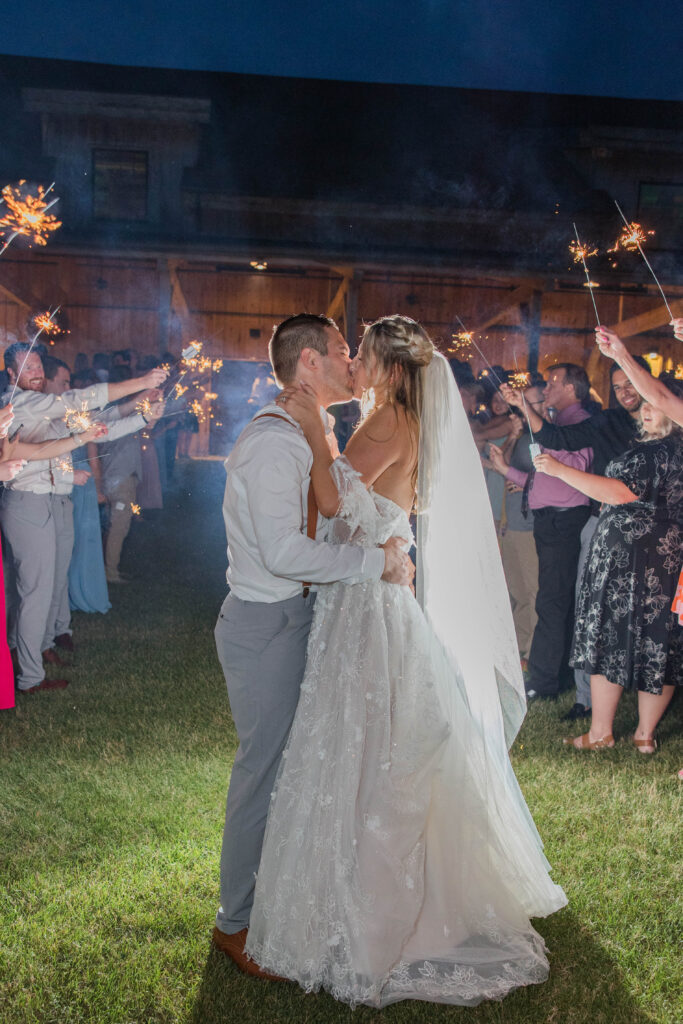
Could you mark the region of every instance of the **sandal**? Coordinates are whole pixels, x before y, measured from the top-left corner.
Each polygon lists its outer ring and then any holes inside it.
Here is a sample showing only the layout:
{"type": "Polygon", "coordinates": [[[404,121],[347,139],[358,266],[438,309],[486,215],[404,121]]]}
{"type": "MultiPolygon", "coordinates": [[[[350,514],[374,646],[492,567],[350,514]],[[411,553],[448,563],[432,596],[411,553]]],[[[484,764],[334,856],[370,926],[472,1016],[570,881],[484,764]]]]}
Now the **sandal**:
{"type": "Polygon", "coordinates": [[[657,740],[653,738],[651,739],[636,739],[635,736],[631,739],[633,744],[638,750],[638,752],[644,755],[651,755],[655,753],[657,749],[657,740]],[[643,748],[647,747],[653,748],[649,750],[644,749],[643,748]]]}
{"type": "Polygon", "coordinates": [[[589,736],[589,732],[578,737],[568,737],[563,739],[563,744],[578,750],[587,750],[610,749],[614,746],[614,738],[611,733],[595,741],[590,741],[589,736]],[[580,742],[576,743],[577,738],[580,742]]]}

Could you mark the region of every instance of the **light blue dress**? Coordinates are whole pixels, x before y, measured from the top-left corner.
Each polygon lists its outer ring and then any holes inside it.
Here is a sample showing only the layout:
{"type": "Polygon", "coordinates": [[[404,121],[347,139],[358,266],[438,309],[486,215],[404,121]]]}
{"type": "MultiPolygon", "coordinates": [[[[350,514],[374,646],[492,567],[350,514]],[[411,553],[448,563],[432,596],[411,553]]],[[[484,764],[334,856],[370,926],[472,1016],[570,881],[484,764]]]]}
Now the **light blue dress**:
{"type": "MultiPolygon", "coordinates": [[[[99,510],[94,478],[90,477],[84,486],[74,486],[72,493],[74,520],[74,548],[69,570],[69,599],[72,610],[106,613],[111,607],[105,574],[99,510]]],[[[89,469],[86,446],[76,449],[72,456],[75,469],[89,469]]]]}

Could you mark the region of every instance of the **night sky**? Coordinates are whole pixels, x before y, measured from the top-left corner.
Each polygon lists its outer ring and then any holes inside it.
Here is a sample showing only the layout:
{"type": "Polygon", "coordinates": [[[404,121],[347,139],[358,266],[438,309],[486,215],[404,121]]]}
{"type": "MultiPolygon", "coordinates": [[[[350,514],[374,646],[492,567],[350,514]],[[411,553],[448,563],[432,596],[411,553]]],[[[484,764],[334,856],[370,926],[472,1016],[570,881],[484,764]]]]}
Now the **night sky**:
{"type": "Polygon", "coordinates": [[[683,4],[670,0],[545,0],[350,0],[187,0],[42,0],[25,0],[4,11],[0,49],[3,53],[119,64],[241,72],[291,76],[683,100],[683,73],[680,42],[683,37],[683,4]]]}

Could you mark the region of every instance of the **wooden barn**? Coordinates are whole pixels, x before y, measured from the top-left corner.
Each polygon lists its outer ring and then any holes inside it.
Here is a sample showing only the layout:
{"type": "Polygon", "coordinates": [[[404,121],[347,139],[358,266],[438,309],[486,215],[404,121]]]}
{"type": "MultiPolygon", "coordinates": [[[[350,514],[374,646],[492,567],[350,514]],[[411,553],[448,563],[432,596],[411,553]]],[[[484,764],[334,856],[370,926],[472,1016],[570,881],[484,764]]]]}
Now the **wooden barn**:
{"type": "MultiPolygon", "coordinates": [[[[208,355],[225,360],[219,384],[257,387],[273,323],[304,309],[334,316],[353,347],[364,322],[393,311],[418,318],[447,351],[462,320],[490,362],[544,369],[565,359],[586,365],[597,390],[606,395],[606,366],[593,345],[595,315],[582,266],[575,263],[569,250],[576,224],[582,238],[601,251],[588,262],[599,319],[632,340],[633,350],[648,354],[656,370],[683,365],[683,351],[668,327],[669,313],[639,252],[607,253],[623,227],[614,203],[650,230],[646,250],[674,313],[683,314],[683,104],[675,103],[140,69],[4,56],[0,68],[0,186],[21,180],[54,185],[61,227],[44,247],[25,248],[17,238],[0,259],[0,344],[26,338],[30,315],[59,306],[68,333],[56,340],[54,351],[72,365],[77,355],[131,348],[140,354],[177,353],[190,339],[200,338],[208,355]]],[[[484,366],[479,353],[469,352],[475,374],[484,366]]],[[[202,447],[209,450],[209,422],[202,428],[202,447]]]]}

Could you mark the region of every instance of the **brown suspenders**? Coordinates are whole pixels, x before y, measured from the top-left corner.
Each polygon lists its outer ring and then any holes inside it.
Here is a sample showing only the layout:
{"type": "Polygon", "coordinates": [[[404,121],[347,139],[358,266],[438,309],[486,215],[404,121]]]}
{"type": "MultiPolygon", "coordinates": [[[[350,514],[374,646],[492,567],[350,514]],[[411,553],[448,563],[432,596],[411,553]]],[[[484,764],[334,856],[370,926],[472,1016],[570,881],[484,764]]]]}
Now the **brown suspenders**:
{"type": "MultiPolygon", "coordinates": [[[[316,535],[318,511],[312,480],[309,480],[308,498],[307,505],[307,535],[309,539],[315,540],[316,535]]],[[[277,413],[264,413],[253,419],[267,418],[265,417],[277,418],[293,426],[292,421],[277,413]]],[[[306,598],[310,591],[311,583],[303,582],[303,597],[306,598]]]]}

